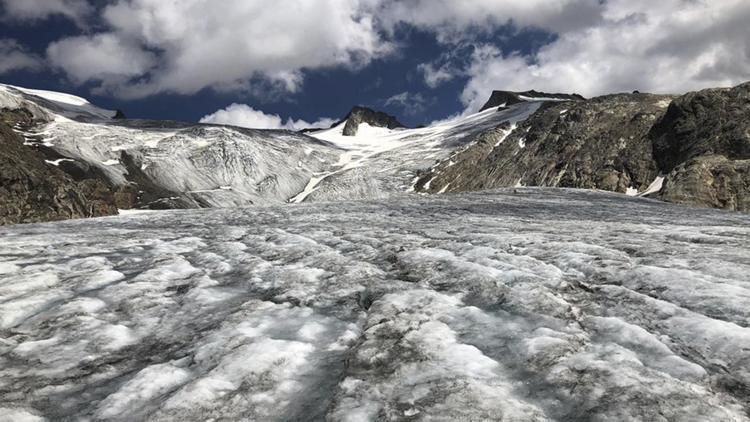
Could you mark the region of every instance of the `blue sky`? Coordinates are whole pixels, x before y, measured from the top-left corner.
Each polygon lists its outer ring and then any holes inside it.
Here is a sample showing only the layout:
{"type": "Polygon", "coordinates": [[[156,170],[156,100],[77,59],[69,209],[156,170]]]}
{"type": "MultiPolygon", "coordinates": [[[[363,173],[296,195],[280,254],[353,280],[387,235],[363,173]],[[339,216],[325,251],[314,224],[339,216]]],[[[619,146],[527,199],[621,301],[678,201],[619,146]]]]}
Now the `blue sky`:
{"type": "MultiPolygon", "coordinates": [[[[62,91],[81,96],[104,108],[124,110],[129,117],[140,118],[197,121],[204,116],[233,103],[247,104],[256,109],[286,118],[301,119],[312,122],[323,116],[342,117],[355,105],[363,105],[386,111],[396,116],[405,124],[415,126],[460,113],[464,108],[459,96],[469,76],[461,76],[435,87],[428,86],[418,68],[420,64],[439,60],[445,49],[436,39],[437,35],[404,25],[391,37],[402,46],[397,53],[374,60],[362,68],[354,69],[338,67],[304,70],[304,81],[300,92],[263,95],[240,89],[222,93],[207,87],[194,94],[182,95],[161,93],[138,100],[122,99],[112,95],[92,95],[93,83],[77,84],[67,79],[65,73],[59,69],[44,67],[37,70],[19,69],[0,76],[0,82],[39,89],[62,91]],[[389,98],[408,92],[410,100],[417,96],[423,100],[422,104],[409,101],[409,105],[393,102],[386,104],[389,98]]],[[[60,16],[52,16],[43,22],[12,20],[0,31],[0,37],[22,40],[30,53],[43,56],[49,44],[61,38],[80,34],[81,30],[68,19],[60,16]]],[[[546,43],[553,35],[541,30],[515,28],[511,25],[505,25],[477,38],[506,50],[530,53],[546,43]]],[[[468,45],[456,50],[460,55],[454,61],[468,61],[474,48],[468,45]]]]}
{"type": "Polygon", "coordinates": [[[218,122],[254,126],[283,126],[295,129],[323,118],[339,119],[354,105],[366,105],[396,115],[402,122],[413,126],[476,110],[494,89],[576,92],[589,96],[621,91],[681,92],[705,87],[734,85],[750,78],[750,34],[745,24],[750,18],[750,7],[746,1],[705,2],[666,0],[656,5],[644,0],[409,0],[225,0],[219,9],[211,0],[160,1],[154,0],[1,0],[0,53],[0,82],[78,94],[105,108],[124,110],[129,117],[196,121],[236,103],[218,122]]]}

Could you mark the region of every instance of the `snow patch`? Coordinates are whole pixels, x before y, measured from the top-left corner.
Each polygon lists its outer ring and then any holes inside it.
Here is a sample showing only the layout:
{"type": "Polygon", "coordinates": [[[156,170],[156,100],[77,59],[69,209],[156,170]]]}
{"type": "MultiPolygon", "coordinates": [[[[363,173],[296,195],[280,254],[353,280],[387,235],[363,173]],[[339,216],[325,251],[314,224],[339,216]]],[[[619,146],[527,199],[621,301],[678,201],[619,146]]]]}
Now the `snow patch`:
{"type": "Polygon", "coordinates": [[[666,176],[664,175],[658,175],[655,179],[644,192],[641,193],[637,196],[644,196],[657,193],[662,190],[664,181],[666,176]]]}
{"type": "Polygon", "coordinates": [[[46,163],[54,166],[58,166],[63,162],[72,162],[76,161],[72,159],[60,158],[62,159],[52,160],[45,160],[46,163]]]}

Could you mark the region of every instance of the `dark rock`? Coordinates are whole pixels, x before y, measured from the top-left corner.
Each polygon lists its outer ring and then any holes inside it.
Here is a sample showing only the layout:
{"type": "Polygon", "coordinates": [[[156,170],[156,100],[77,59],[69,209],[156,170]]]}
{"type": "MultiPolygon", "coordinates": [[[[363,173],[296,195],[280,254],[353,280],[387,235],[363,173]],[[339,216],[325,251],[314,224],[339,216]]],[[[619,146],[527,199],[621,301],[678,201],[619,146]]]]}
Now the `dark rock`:
{"type": "Polygon", "coordinates": [[[31,115],[20,110],[12,112],[3,112],[0,121],[0,224],[26,223],[111,215],[116,215],[117,211],[105,185],[94,182],[83,184],[78,183],[58,168],[45,162],[45,156],[33,147],[24,145],[24,139],[14,132],[9,125],[16,124],[27,126],[31,124],[31,115]]]}
{"type": "Polygon", "coordinates": [[[553,98],[563,100],[580,101],[586,99],[578,94],[553,94],[538,92],[534,90],[523,92],[499,91],[496,90],[492,93],[490,98],[479,111],[483,111],[493,107],[508,106],[526,101],[520,97],[535,98],[553,98]]]}
{"type": "Polygon", "coordinates": [[[85,197],[87,201],[91,216],[104,215],[117,215],[117,207],[113,193],[109,185],[102,180],[92,179],[87,179],[78,183],[78,187],[85,197]]]}
{"type": "Polygon", "coordinates": [[[138,189],[136,185],[130,184],[119,186],[114,193],[114,199],[115,203],[119,209],[130,209],[137,208],[138,204],[138,189]]]}
{"type": "Polygon", "coordinates": [[[724,156],[729,159],[750,159],[750,82],[731,89],[711,89],[687,94],[674,100],[664,116],[654,127],[650,134],[654,147],[654,156],[663,172],[668,173],[680,164],[698,156],[715,154],[724,156]]]}
{"type": "MultiPolygon", "coordinates": [[[[390,129],[401,128],[406,127],[398,121],[395,117],[382,112],[375,111],[366,107],[356,106],[349,113],[344,120],[346,124],[343,131],[344,136],[356,136],[358,129],[360,123],[367,123],[372,126],[378,127],[382,127],[390,129]]],[[[342,123],[343,121],[336,124],[337,125],[342,123]]]]}
{"type": "Polygon", "coordinates": [[[121,119],[127,119],[127,118],[123,111],[117,109],[115,115],[111,118],[120,120],[121,119]]]}
{"type": "Polygon", "coordinates": [[[750,157],[750,82],[730,89],[710,89],[686,94],[674,100],[664,116],[653,128],[649,135],[653,143],[654,157],[662,173],[667,174],[667,180],[661,196],[665,200],[696,205],[725,208],[735,210],[750,211],[748,200],[748,161],[750,157]]]}
{"type": "Polygon", "coordinates": [[[738,211],[750,211],[750,160],[730,160],[721,155],[708,155],[692,159],[679,165],[668,175],[659,198],[667,201],[697,206],[719,208],[738,211]]]}
{"type": "Polygon", "coordinates": [[[618,94],[583,101],[551,102],[543,104],[537,112],[508,135],[509,126],[500,126],[479,136],[475,144],[440,164],[418,181],[416,190],[436,192],[448,186],[447,191],[451,192],[487,189],[518,185],[584,188],[626,192],[631,186],[642,190],[649,186],[659,173],[652,156],[651,143],[647,136],[652,126],[666,110],[665,102],[671,97],[642,94],[618,94]]]}

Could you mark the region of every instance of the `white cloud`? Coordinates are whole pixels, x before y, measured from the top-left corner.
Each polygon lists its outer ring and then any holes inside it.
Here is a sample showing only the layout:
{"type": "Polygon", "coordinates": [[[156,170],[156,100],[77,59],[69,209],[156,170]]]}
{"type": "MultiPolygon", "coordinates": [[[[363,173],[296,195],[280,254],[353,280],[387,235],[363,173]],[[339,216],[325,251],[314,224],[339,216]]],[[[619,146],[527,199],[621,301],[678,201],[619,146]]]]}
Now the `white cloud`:
{"type": "Polygon", "coordinates": [[[484,46],[476,52],[469,72],[471,78],[462,95],[464,102],[475,110],[492,89],[524,90],[533,88],[537,90],[575,92],[589,96],[637,89],[645,92],[676,93],[707,87],[734,85],[750,78],[750,39],[747,32],[747,24],[750,20],[750,3],[745,0],[726,0],[719,2],[676,0],[664,0],[656,3],[642,0],[609,0],[602,8],[603,21],[595,26],[576,29],[561,33],[556,41],[544,47],[534,57],[523,57],[503,54],[495,48],[484,46]]]}
{"type": "Polygon", "coordinates": [[[30,70],[36,70],[42,67],[42,61],[34,55],[26,51],[16,40],[10,39],[0,39],[0,57],[2,58],[0,61],[0,74],[7,73],[13,71],[25,69],[30,70]]]}
{"type": "Polygon", "coordinates": [[[420,93],[402,92],[386,99],[383,103],[386,106],[394,106],[404,110],[406,114],[413,115],[424,111],[427,106],[432,103],[432,100],[427,99],[420,93]]]}
{"type": "Polygon", "coordinates": [[[47,55],[50,62],[57,67],[64,69],[69,78],[75,83],[83,83],[89,80],[96,79],[112,83],[125,80],[143,74],[155,65],[156,60],[154,54],[143,50],[138,46],[111,33],[104,33],[92,36],[83,36],[67,38],[50,44],[47,50],[47,55]]]}
{"type": "Polygon", "coordinates": [[[423,75],[425,84],[431,88],[435,88],[453,79],[462,73],[459,70],[452,67],[447,64],[438,65],[431,63],[425,63],[418,65],[418,69],[423,75]]]}
{"type": "MultiPolygon", "coordinates": [[[[418,66],[427,86],[434,87],[459,77],[469,79],[460,97],[469,109],[479,107],[493,89],[568,91],[590,96],[616,91],[678,92],[716,85],[731,85],[750,79],[750,39],[746,25],[750,18],[749,0],[495,0],[291,0],[269,4],[264,0],[185,0],[111,0],[100,10],[104,33],[69,38],[50,45],[48,59],[77,83],[98,82],[101,90],[126,98],[138,98],[165,92],[191,95],[205,88],[227,91],[242,90],[262,97],[300,91],[306,70],[341,66],[354,69],[392,53],[400,41],[398,28],[405,23],[434,34],[446,50],[440,59],[418,66]],[[528,57],[487,44],[496,29],[507,24],[518,30],[531,27],[555,34],[551,42],[528,57]],[[476,48],[468,63],[453,52],[471,45],[476,48]]],[[[9,13],[22,19],[39,19],[57,13],[79,20],[94,8],[82,0],[1,0],[9,13]]]]}
{"type": "Polygon", "coordinates": [[[6,18],[10,18],[28,21],[42,20],[54,15],[59,15],[64,16],[80,24],[84,21],[85,17],[89,15],[93,10],[90,4],[85,0],[0,0],[0,2],[4,7],[6,18]]]}
{"type": "Polygon", "coordinates": [[[302,120],[294,120],[290,118],[285,121],[277,114],[267,114],[262,111],[253,108],[247,105],[235,103],[225,108],[203,117],[199,122],[203,123],[220,124],[237,126],[258,129],[276,129],[299,130],[311,128],[329,128],[336,120],[329,118],[322,118],[317,121],[312,123],[302,120]]]}
{"type": "MultiPolygon", "coordinates": [[[[533,55],[523,56],[511,51],[501,51],[495,45],[477,43],[470,63],[464,71],[469,80],[462,94],[468,112],[478,109],[493,89],[523,90],[532,89],[551,91],[574,92],[589,96],[622,91],[638,90],[663,93],[678,93],[707,87],[734,85],[750,79],[750,38],[746,27],[750,17],[750,2],[743,0],[706,1],[702,0],[609,0],[605,2],[565,0],[515,2],[496,0],[470,2],[435,0],[445,7],[439,7],[432,1],[417,0],[394,5],[386,14],[390,20],[411,23],[436,33],[447,48],[466,42],[477,34],[509,21],[521,27],[531,26],[555,33],[558,37],[533,55]]],[[[419,66],[428,85],[433,87],[461,73],[437,61],[419,66]]]]}
{"type": "MultiPolygon", "coordinates": [[[[301,70],[334,66],[355,68],[390,52],[393,48],[379,36],[371,15],[361,12],[358,0],[276,1],[271,7],[266,0],[224,0],[219,3],[209,0],[164,1],[160,0],[120,0],[102,10],[103,16],[110,29],[107,36],[126,46],[128,54],[141,59],[136,62],[142,73],[129,72],[114,74],[133,76],[132,80],[112,79],[109,72],[103,75],[84,71],[72,63],[59,65],[77,81],[100,81],[105,88],[123,97],[142,97],[161,92],[192,94],[206,88],[226,89],[247,88],[253,80],[263,79],[289,92],[297,91],[302,81],[301,70]],[[148,51],[158,53],[156,67],[146,74],[148,51]]],[[[74,37],[75,44],[93,53],[97,52],[100,35],[88,38],[74,37]]],[[[92,54],[89,61],[99,62],[98,66],[111,59],[105,50],[98,55],[92,54]]]]}

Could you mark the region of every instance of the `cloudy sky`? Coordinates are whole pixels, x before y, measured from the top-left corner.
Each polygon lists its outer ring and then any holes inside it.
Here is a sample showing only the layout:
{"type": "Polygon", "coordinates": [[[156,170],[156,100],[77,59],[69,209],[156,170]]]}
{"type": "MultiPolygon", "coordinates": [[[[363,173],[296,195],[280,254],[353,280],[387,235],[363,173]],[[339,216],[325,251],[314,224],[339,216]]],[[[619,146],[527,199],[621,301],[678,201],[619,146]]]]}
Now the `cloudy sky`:
{"type": "Polygon", "coordinates": [[[750,79],[750,0],[209,0],[0,0],[0,82],[78,94],[101,106],[123,109],[130,117],[220,122],[259,127],[299,128],[312,125],[326,125],[343,116],[353,105],[365,105],[393,113],[407,124],[416,125],[477,110],[494,89],[576,92],[586,96],[636,90],[674,94],[706,87],[734,85],[750,79]]]}

